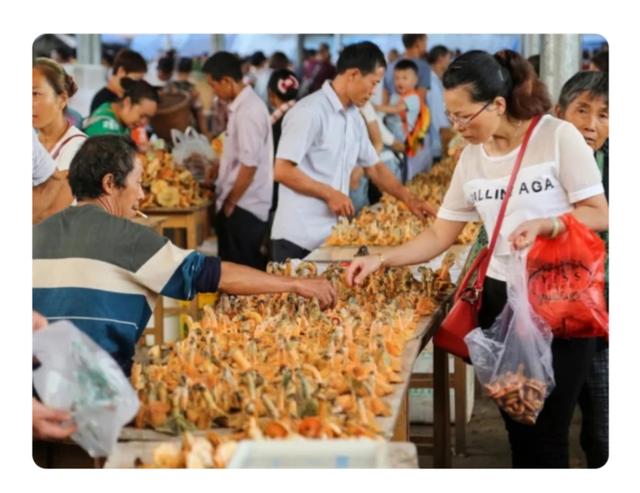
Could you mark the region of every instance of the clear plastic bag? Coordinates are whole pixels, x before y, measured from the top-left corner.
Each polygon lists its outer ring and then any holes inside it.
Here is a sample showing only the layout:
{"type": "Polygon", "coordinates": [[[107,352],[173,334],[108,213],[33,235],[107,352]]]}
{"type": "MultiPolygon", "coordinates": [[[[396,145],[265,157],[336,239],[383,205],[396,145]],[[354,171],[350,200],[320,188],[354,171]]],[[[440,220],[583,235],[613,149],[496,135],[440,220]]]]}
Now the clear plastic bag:
{"type": "Polygon", "coordinates": [[[109,455],[116,443],[122,428],[134,418],[139,406],[138,398],[129,381],[113,358],[86,335],[68,321],[59,321],[33,333],[33,354],[42,365],[33,373],[33,383],[39,397],[44,404],[53,408],[70,411],[77,428],[71,438],[88,452],[91,457],[105,457],[109,455]]]}
{"type": "Polygon", "coordinates": [[[552,363],[551,343],[553,337],[549,326],[533,312],[528,299],[526,263],[526,253],[516,252],[512,254],[507,274],[507,286],[508,300],[503,311],[489,330],[483,330],[479,327],[470,332],[465,338],[473,365],[480,382],[496,404],[514,420],[524,424],[534,425],[546,399],[555,385],[552,363]]]}
{"type": "Polygon", "coordinates": [[[187,127],[184,133],[176,129],[171,130],[173,145],[172,155],[175,163],[188,169],[198,181],[203,180],[206,166],[217,158],[216,154],[207,138],[191,127],[187,127]]]}

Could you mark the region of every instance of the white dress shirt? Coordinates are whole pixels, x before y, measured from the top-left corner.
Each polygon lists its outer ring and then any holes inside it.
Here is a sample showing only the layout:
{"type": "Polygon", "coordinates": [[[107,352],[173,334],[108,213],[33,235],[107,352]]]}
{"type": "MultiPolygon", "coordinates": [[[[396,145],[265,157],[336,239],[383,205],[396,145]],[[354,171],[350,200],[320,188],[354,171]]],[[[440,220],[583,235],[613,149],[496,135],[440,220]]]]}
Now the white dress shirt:
{"type": "Polygon", "coordinates": [[[273,193],[273,139],[269,113],[266,106],[250,86],[246,86],[228,107],[229,117],[225,137],[218,178],[216,182],[216,211],[221,211],[224,202],[236,182],[241,165],[257,168],[254,179],[237,203],[238,207],[248,211],[263,221],[267,221],[273,193]]]}
{"type": "MultiPolygon", "coordinates": [[[[367,167],[377,164],[380,160],[369,138],[363,118],[356,106],[344,107],[331,85],[327,80],[320,90],[300,100],[284,117],[281,138],[278,146],[277,157],[297,164],[299,170],[314,180],[324,183],[348,196],[351,170],[357,165],[367,167]]],[[[279,191],[279,198],[271,234],[272,240],[285,239],[309,251],[321,246],[338,220],[323,200],[300,194],[281,184],[279,191]]]]}

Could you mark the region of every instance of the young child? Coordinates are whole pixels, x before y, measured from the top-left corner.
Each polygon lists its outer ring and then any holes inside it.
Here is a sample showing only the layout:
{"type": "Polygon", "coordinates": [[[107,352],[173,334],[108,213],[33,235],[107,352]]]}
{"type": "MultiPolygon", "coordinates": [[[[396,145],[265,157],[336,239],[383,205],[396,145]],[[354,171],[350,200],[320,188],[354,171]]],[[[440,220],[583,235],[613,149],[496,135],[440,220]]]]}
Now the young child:
{"type": "MultiPolygon", "coordinates": [[[[555,110],[556,116],[573,124],[580,132],[589,146],[593,149],[595,158],[602,173],[605,193],[608,200],[608,147],[609,125],[608,96],[608,74],[604,72],[587,71],[577,73],[564,84],[555,110]]],[[[580,436],[580,442],[586,456],[588,468],[600,468],[607,462],[608,456],[608,346],[605,341],[601,341],[592,361],[588,376],[579,396],[579,404],[582,415],[582,426],[580,436]]],[[[602,236],[606,243],[608,252],[608,232],[604,232],[602,236]]],[[[608,258],[607,261],[607,280],[606,289],[608,293],[608,258]]]]}
{"type": "Polygon", "coordinates": [[[418,68],[414,61],[406,59],[398,62],[394,68],[394,83],[396,91],[392,96],[388,105],[380,105],[375,108],[380,112],[386,113],[385,122],[397,141],[404,143],[407,156],[413,156],[420,150],[429,126],[429,112],[425,102],[421,100],[416,90],[418,83],[418,68]]]}

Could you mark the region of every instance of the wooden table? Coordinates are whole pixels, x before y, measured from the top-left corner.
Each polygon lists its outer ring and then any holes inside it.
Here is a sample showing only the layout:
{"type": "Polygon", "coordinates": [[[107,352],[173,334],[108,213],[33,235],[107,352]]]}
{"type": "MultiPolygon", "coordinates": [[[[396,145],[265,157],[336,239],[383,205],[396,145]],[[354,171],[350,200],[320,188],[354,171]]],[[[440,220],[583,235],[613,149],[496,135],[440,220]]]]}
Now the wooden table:
{"type": "MultiPolygon", "coordinates": [[[[158,295],[158,296],[154,310],[154,327],[147,327],[143,333],[143,337],[140,338],[140,343],[145,344],[146,343],[144,335],[154,335],[154,344],[162,344],[164,341],[164,318],[163,301],[162,296],[158,295]]],[[[168,216],[158,215],[145,218],[141,217],[137,217],[131,220],[138,224],[148,227],[152,229],[162,236],[163,232],[163,226],[168,216]]]]}
{"type": "Polygon", "coordinates": [[[166,221],[167,217],[160,215],[161,216],[156,216],[144,218],[142,217],[138,217],[131,219],[134,223],[149,227],[154,230],[160,234],[162,234],[162,226],[164,221],[166,221]]]}
{"type": "Polygon", "coordinates": [[[159,207],[153,208],[147,208],[142,211],[150,217],[161,216],[166,216],[162,226],[162,231],[169,229],[181,229],[186,231],[186,242],[180,246],[187,249],[196,249],[201,242],[205,239],[209,226],[208,210],[212,202],[208,201],[200,206],[195,206],[188,208],[163,208],[159,207]]]}

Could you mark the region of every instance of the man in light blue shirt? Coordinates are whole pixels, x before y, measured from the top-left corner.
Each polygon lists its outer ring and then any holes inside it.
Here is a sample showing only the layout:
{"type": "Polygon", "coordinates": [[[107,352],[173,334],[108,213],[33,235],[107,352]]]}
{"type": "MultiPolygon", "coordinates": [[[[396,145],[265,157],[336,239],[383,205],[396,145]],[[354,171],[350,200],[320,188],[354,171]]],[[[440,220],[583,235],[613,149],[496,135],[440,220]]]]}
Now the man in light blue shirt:
{"type": "Polygon", "coordinates": [[[444,89],[442,83],[442,77],[451,61],[451,52],[444,45],[437,45],[432,48],[429,53],[429,62],[431,66],[431,89],[427,95],[427,103],[430,110],[431,122],[429,130],[429,139],[434,162],[438,162],[446,151],[442,149],[442,139],[441,134],[443,129],[450,129],[451,125],[446,115],[444,99],[444,89]]]}
{"type": "Polygon", "coordinates": [[[348,195],[351,172],[356,165],[363,166],[366,174],[380,189],[405,202],[416,215],[423,218],[434,212],[425,202],[414,197],[381,161],[369,139],[364,121],[358,110],[369,100],[377,83],[382,79],[385,67],[384,55],[376,45],[370,42],[363,42],[345,47],[337,63],[338,74],[333,81],[326,81],[320,90],[304,98],[293,107],[284,118],[281,137],[276,154],[275,178],[281,185],[272,230],[272,260],[281,262],[289,258],[303,258],[312,250],[322,245],[340,216],[350,217],[354,216],[354,207],[348,195]]]}

